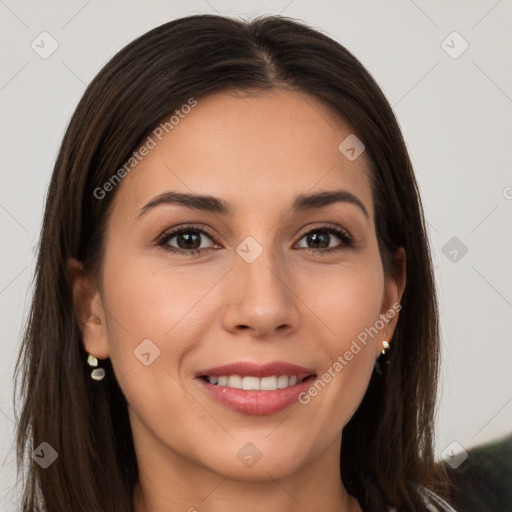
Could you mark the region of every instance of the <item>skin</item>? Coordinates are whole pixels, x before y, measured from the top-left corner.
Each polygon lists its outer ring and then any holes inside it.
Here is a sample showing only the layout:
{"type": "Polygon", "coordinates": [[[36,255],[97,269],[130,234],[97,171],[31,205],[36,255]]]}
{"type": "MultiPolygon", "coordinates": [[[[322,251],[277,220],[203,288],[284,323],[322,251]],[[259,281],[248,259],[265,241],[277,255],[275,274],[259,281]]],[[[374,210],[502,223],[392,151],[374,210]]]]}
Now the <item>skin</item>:
{"type": "MultiPolygon", "coordinates": [[[[405,286],[405,256],[402,249],[396,255],[397,278],[385,277],[377,245],[372,197],[365,154],[350,162],[337,147],[352,131],[315,97],[276,88],[268,93],[218,93],[200,100],[197,105],[118,186],[108,222],[104,258],[97,281],[83,273],[80,261],[68,260],[77,311],[82,324],[85,350],[99,358],[110,357],[120,386],[127,399],[140,475],[134,494],[136,511],[195,510],[200,511],[361,511],[358,501],[346,492],[338,472],[342,430],[362,400],[384,339],[391,341],[399,314],[360,351],[307,405],[297,403],[275,414],[257,417],[230,410],[209,397],[194,377],[197,371],[237,361],[266,362],[279,360],[314,369],[318,376],[327,371],[361,333],[400,300],[405,286]],[[192,210],[179,205],[162,204],[137,217],[144,204],[166,191],[214,195],[233,204],[233,216],[192,210]],[[182,223],[194,223],[214,236],[201,235],[201,248],[215,248],[198,255],[171,253],[155,242],[159,235],[182,223]],[[298,194],[344,189],[357,196],[367,210],[369,218],[353,203],[339,202],[310,211],[291,213],[291,203],[298,194]],[[329,248],[344,248],[330,253],[308,242],[307,233],[321,231],[326,224],[334,224],[350,233],[355,245],[347,247],[335,234],[330,234],[329,248]],[[235,249],[249,235],[264,249],[254,262],[248,264],[235,249]],[[149,338],[161,352],[148,367],[133,355],[135,348],[149,338]],[[242,464],[236,454],[249,441],[258,448],[262,458],[250,468],[242,464]]],[[[167,245],[188,249],[174,237],[167,245]]]]}

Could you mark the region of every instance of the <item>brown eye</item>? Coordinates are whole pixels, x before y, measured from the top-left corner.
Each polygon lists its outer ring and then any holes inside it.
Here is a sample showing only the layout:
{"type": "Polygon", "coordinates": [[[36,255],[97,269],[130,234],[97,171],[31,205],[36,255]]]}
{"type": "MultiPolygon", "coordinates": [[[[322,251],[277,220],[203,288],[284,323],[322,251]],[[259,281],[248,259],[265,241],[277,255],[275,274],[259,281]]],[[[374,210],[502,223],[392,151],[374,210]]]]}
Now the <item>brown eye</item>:
{"type": "Polygon", "coordinates": [[[210,240],[215,246],[215,243],[210,235],[201,229],[193,227],[182,227],[164,235],[157,245],[163,246],[167,250],[185,255],[196,254],[215,248],[211,246],[205,246],[205,239],[210,240]]]}
{"type": "MultiPolygon", "coordinates": [[[[196,249],[200,247],[201,243],[201,239],[202,235],[197,232],[191,231],[183,231],[172,237],[172,238],[176,238],[176,243],[180,249],[196,249]]],[[[167,243],[171,242],[169,240],[167,243]]]]}
{"type": "Polygon", "coordinates": [[[346,231],[334,226],[323,226],[310,231],[300,239],[305,241],[306,246],[300,246],[303,248],[310,251],[321,252],[330,252],[344,249],[351,246],[353,242],[351,238],[346,231]],[[340,242],[336,243],[336,237],[340,242]]]}

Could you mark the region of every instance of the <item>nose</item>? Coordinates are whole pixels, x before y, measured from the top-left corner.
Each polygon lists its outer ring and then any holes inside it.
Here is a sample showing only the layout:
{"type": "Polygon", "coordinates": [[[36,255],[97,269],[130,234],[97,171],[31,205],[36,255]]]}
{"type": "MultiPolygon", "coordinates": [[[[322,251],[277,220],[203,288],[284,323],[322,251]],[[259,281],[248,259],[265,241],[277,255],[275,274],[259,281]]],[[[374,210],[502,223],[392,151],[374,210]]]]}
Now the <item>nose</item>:
{"type": "Polygon", "coordinates": [[[238,333],[249,331],[251,336],[258,339],[270,339],[276,336],[288,335],[297,330],[301,319],[299,308],[301,302],[294,290],[293,280],[283,261],[279,261],[273,251],[265,248],[262,253],[251,263],[236,255],[233,269],[229,274],[229,278],[224,284],[223,296],[225,299],[224,316],[223,320],[225,329],[233,333],[238,333]]]}

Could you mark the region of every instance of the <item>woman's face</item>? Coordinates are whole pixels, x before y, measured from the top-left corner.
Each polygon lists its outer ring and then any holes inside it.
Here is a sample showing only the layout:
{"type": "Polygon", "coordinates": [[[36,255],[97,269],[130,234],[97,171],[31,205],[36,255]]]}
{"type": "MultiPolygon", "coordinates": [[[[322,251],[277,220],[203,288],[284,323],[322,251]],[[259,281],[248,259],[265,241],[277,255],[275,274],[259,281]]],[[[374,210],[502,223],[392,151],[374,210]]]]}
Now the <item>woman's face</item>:
{"type": "Polygon", "coordinates": [[[126,397],[140,467],[166,468],[170,461],[183,472],[196,468],[239,479],[280,478],[323,460],[338,461],[341,432],[363,398],[384,339],[390,340],[398,316],[395,311],[404,287],[403,280],[386,279],[378,249],[366,156],[350,150],[350,129],[312,96],[281,90],[251,95],[221,93],[202,99],[157,144],[119,184],[108,221],[100,283],[85,309],[102,323],[89,322],[84,328],[85,349],[100,358],[110,357],[121,388],[126,397]],[[171,193],[216,198],[188,200],[189,206],[172,201],[171,193]],[[339,193],[338,199],[327,201],[306,199],[320,193],[339,193]]]}

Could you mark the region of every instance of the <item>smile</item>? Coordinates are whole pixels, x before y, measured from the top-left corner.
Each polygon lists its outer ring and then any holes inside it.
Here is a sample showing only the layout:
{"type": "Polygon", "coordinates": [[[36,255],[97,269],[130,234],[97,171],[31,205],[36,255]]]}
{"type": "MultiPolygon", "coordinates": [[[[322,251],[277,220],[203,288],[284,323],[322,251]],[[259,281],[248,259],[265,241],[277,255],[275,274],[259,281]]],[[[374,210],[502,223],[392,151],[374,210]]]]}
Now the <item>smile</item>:
{"type": "Polygon", "coordinates": [[[196,379],[210,398],[216,402],[234,411],[251,415],[269,415],[277,413],[297,402],[299,395],[310,387],[316,376],[313,370],[287,363],[277,362],[260,365],[252,363],[242,362],[208,369],[197,374],[196,379]]]}

